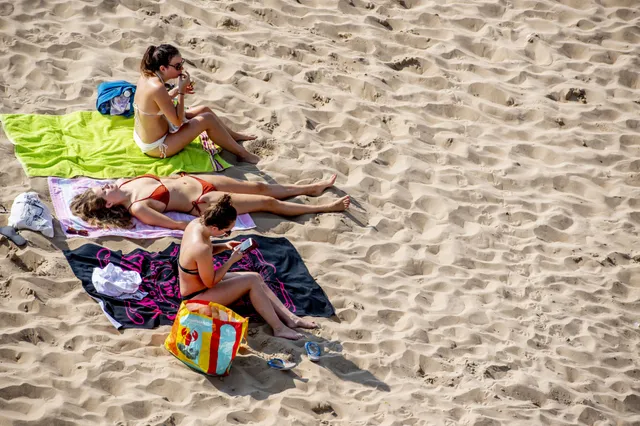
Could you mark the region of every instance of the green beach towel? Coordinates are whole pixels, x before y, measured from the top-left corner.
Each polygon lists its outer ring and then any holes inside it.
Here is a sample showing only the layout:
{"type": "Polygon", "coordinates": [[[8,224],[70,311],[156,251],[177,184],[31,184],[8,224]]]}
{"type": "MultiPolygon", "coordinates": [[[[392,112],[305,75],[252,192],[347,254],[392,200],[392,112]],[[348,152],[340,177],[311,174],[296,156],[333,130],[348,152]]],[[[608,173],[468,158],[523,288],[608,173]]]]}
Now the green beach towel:
{"type": "MultiPolygon", "coordinates": [[[[142,153],[133,140],[134,119],[103,115],[96,111],[81,111],[65,115],[13,114],[0,115],[4,130],[10,140],[15,146],[16,155],[28,176],[53,176],[67,178],[82,176],[97,178],[113,178],[138,176],[148,173],[164,176],[179,172],[199,173],[212,172],[213,168],[208,153],[203,150],[198,138],[179,153],[166,159],[151,158],[142,153]]],[[[216,154],[216,160],[225,168],[232,166],[216,154]]]]}

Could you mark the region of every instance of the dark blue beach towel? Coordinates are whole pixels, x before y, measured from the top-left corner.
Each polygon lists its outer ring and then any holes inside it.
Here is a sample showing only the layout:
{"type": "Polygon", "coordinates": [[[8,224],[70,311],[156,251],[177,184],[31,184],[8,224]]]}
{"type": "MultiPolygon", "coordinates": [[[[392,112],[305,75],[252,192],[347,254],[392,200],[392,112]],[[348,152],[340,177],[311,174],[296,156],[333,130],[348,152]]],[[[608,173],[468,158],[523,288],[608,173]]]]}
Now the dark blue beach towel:
{"type": "MultiPolygon", "coordinates": [[[[65,250],[64,254],[75,275],[80,279],[86,292],[100,304],[104,312],[116,328],[153,328],[161,325],[172,324],[181,302],[178,278],[178,268],[177,263],[180,245],[173,243],[162,252],[150,252],[140,249],[125,254],[120,251],[115,251],[93,244],[86,244],[74,250],[65,250]],[[109,262],[124,269],[138,272],[143,280],[139,289],[149,294],[140,301],[114,298],[97,292],[92,283],[93,268],[104,268],[109,262]]],[[[249,271],[259,273],[269,287],[290,311],[300,316],[330,317],[335,314],[334,308],[325,293],[308,271],[300,255],[292,244],[286,238],[274,238],[255,235],[244,235],[236,239],[240,241],[251,236],[258,244],[258,248],[250,253],[232,267],[230,271],[249,271]]],[[[260,320],[251,304],[250,299],[246,296],[229,307],[239,314],[255,320],[260,320]]],[[[228,260],[230,252],[226,251],[214,256],[213,261],[218,267],[228,260]]],[[[216,243],[222,243],[228,240],[220,240],[216,243]]]]}

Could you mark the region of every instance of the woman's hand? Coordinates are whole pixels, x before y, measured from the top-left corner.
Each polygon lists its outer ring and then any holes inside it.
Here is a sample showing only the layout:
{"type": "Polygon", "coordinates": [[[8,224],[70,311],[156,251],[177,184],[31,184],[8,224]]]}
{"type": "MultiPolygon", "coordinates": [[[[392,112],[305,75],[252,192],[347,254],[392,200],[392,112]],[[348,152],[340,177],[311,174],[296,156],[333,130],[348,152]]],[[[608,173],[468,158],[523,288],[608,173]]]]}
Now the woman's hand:
{"type": "Polygon", "coordinates": [[[191,84],[190,76],[188,72],[185,70],[183,70],[183,73],[179,76],[178,80],[178,84],[179,94],[183,94],[184,95],[186,93],[187,89],[191,84]]]}
{"type": "Polygon", "coordinates": [[[242,244],[241,243],[241,242],[234,241],[230,241],[224,244],[224,245],[228,250],[232,250],[236,247],[242,244]]]}
{"type": "Polygon", "coordinates": [[[238,248],[234,248],[232,253],[229,259],[229,263],[230,262],[233,264],[237,262],[243,258],[244,257],[244,253],[240,250],[238,248]]]}
{"type": "Polygon", "coordinates": [[[194,94],[195,92],[195,81],[191,80],[189,86],[187,86],[186,91],[187,94],[194,94]]]}

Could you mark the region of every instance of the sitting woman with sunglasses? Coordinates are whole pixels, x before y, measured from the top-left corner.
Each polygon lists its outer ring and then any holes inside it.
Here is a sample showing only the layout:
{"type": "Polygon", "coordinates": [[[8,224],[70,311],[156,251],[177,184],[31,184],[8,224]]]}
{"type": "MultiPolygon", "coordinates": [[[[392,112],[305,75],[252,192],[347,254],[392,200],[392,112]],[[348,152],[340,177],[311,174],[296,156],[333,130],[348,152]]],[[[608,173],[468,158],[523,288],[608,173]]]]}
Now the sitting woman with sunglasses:
{"type": "Polygon", "coordinates": [[[74,197],[70,205],[72,213],[95,226],[128,228],[132,226],[132,216],[147,224],[172,229],[184,230],[190,222],[174,220],[162,213],[173,211],[188,213],[201,216],[203,211],[215,204],[226,194],[230,193],[233,206],[238,214],[254,212],[269,212],[285,216],[294,216],[311,213],[338,212],[346,210],[351,203],[348,195],[330,203],[315,205],[306,205],[280,200],[301,195],[318,196],[334,184],[336,176],[318,183],[303,185],[284,185],[242,181],[219,175],[202,175],[198,176],[183,174],[162,178],[152,175],[145,175],[111,184],[90,188],[74,197]]]}
{"type": "Polygon", "coordinates": [[[289,311],[266,284],[258,273],[250,272],[227,272],[230,268],[245,256],[239,248],[240,243],[231,241],[223,244],[211,243],[210,238],[227,236],[233,227],[237,216],[237,210],[232,206],[230,196],[226,193],[204,212],[200,219],[192,221],[184,231],[178,263],[179,269],[179,283],[182,300],[186,302],[193,299],[211,301],[228,307],[247,293],[254,308],[272,328],[275,336],[295,340],[302,336],[292,328],[317,328],[316,322],[301,319],[289,311]],[[218,268],[214,267],[212,256],[226,250],[232,251],[227,261],[218,268]]]}
{"type": "Polygon", "coordinates": [[[186,110],[184,98],[186,94],[194,94],[194,88],[189,75],[183,66],[184,60],[177,49],[173,45],[164,44],[157,46],[150,46],[146,51],[140,65],[141,76],[137,83],[134,106],[135,114],[134,140],[144,154],[158,158],[166,158],[179,152],[205,130],[210,139],[224,149],[236,155],[240,161],[255,163],[259,162],[259,157],[249,152],[236,142],[255,139],[255,137],[234,132],[224,124],[208,107],[198,107],[186,110]],[[165,87],[165,81],[178,78],[178,87],[169,90],[165,87]],[[173,100],[177,96],[177,102],[174,106],[173,100]]]}

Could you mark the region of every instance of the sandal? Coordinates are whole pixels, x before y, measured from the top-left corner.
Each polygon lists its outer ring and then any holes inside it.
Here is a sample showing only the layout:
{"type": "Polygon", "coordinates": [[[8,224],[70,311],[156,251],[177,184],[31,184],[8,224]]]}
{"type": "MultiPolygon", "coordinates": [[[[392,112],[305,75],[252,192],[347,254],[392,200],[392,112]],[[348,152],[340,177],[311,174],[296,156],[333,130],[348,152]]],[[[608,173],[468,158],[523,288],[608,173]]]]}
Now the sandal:
{"type": "Polygon", "coordinates": [[[305,350],[311,361],[315,362],[319,361],[320,358],[322,353],[321,348],[317,343],[313,342],[306,342],[304,346],[305,350]]]}
{"type": "Polygon", "coordinates": [[[267,364],[272,368],[278,370],[285,371],[290,370],[296,366],[296,364],[292,362],[285,361],[281,359],[277,358],[269,360],[267,364]]]}
{"type": "Polygon", "coordinates": [[[1,228],[0,229],[0,234],[8,238],[15,244],[19,246],[23,246],[26,245],[27,241],[26,239],[19,235],[17,231],[11,226],[6,226],[1,228]]]}

